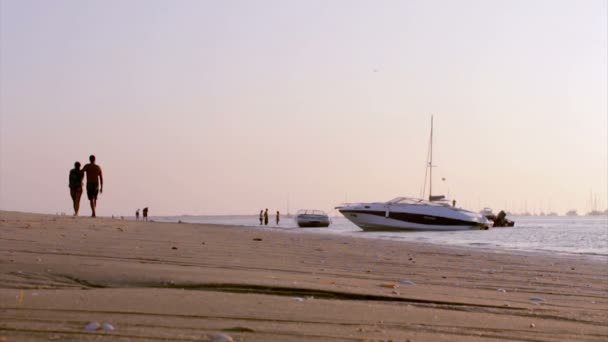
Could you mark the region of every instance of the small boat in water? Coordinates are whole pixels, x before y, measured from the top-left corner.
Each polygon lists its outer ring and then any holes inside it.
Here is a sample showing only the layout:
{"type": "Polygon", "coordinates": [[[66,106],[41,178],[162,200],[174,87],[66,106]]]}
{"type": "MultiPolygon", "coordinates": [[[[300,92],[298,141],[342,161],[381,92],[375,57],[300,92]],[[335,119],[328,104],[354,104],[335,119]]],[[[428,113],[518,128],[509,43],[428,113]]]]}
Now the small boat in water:
{"type": "Polygon", "coordinates": [[[493,221],[496,217],[496,216],[491,208],[487,207],[484,207],[479,213],[488,219],[493,221]]]}
{"type": "Polygon", "coordinates": [[[328,227],[330,223],[328,214],[321,210],[305,209],[297,211],[295,219],[299,227],[307,228],[308,227],[328,227]]]}
{"type": "Polygon", "coordinates": [[[490,222],[491,220],[492,227],[513,227],[516,223],[506,218],[506,212],[502,210],[497,214],[494,214],[491,208],[486,207],[480,211],[480,214],[487,218],[490,222]]]}

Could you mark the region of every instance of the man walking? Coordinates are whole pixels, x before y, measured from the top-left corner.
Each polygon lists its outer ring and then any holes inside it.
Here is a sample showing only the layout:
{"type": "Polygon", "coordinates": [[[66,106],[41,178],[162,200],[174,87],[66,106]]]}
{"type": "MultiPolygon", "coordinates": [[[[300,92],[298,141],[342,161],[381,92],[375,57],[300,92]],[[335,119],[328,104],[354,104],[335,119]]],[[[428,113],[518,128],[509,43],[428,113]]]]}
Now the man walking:
{"type": "Polygon", "coordinates": [[[268,209],[267,207],[264,213],[264,224],[267,225],[268,225],[269,218],[268,209]]]}
{"type": "Polygon", "coordinates": [[[86,175],[87,182],[86,186],[88,199],[89,199],[92,212],[92,217],[96,217],[96,210],[97,198],[98,194],[102,193],[103,189],[103,180],[102,171],[100,167],[95,163],[95,158],[94,154],[89,156],[90,163],[84,166],[83,171],[86,175]]]}
{"type": "Polygon", "coordinates": [[[83,189],[82,188],[83,171],[80,169],[81,165],[79,162],[75,162],[74,169],[70,170],[69,177],[69,182],[70,194],[73,202],[74,214],[73,216],[78,216],[79,208],[80,201],[83,189]]]}

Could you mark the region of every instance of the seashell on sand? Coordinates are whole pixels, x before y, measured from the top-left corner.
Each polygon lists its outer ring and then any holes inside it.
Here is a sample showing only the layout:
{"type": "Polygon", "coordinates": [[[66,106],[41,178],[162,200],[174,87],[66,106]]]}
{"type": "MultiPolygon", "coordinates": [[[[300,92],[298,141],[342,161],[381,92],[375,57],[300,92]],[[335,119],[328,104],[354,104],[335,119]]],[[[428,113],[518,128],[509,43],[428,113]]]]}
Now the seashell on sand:
{"type": "Polygon", "coordinates": [[[99,329],[100,328],[100,324],[96,322],[91,322],[87,324],[84,329],[88,331],[94,331],[99,329]]]}

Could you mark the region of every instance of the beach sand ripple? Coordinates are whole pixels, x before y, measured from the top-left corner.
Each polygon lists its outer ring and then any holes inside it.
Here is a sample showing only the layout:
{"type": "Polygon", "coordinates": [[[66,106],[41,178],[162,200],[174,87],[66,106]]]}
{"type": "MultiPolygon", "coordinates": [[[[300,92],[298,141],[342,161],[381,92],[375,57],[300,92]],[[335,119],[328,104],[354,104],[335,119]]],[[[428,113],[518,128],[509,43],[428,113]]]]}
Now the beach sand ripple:
{"type": "Polygon", "coordinates": [[[158,223],[0,212],[0,338],[8,341],[97,340],[100,336],[120,341],[178,340],[183,341],[407,341],[492,341],[501,340],[534,341],[608,341],[608,287],[607,260],[599,258],[503,253],[403,242],[317,234],[304,234],[231,226],[158,223]],[[86,328],[98,321],[96,329],[86,328]]]}

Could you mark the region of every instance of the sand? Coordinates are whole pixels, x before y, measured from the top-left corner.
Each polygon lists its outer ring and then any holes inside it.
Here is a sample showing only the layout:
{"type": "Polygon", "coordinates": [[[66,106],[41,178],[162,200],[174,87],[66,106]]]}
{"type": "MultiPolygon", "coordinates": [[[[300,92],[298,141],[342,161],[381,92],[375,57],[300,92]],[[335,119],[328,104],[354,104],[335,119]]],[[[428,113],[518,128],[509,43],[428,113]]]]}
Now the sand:
{"type": "Polygon", "coordinates": [[[529,341],[608,341],[608,266],[606,258],[510,253],[331,235],[285,232],[261,228],[126,221],[7,212],[0,212],[0,341],[86,341],[90,340],[143,341],[165,340],[200,341],[529,341]],[[114,331],[84,330],[90,322],[111,323],[114,331]]]}

